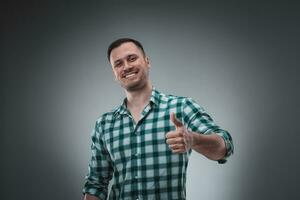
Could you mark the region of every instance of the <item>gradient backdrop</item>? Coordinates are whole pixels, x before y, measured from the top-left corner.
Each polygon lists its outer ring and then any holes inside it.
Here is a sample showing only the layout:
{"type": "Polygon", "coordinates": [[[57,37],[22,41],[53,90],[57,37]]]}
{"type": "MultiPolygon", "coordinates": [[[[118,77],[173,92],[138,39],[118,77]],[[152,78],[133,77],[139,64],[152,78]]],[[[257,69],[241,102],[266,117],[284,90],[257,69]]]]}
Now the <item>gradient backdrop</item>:
{"type": "Polygon", "coordinates": [[[49,200],[82,199],[81,191],[86,173],[90,154],[90,135],[96,119],[103,113],[117,106],[124,97],[124,93],[115,80],[106,57],[106,49],[110,42],[120,37],[132,37],[141,41],[151,61],[151,77],[156,88],[165,93],[192,97],[209,112],[217,123],[232,134],[235,146],[235,153],[224,166],[193,153],[189,164],[187,182],[187,196],[189,200],[208,200],[299,199],[300,159],[299,134],[299,67],[300,23],[299,5],[295,3],[278,3],[262,1],[237,3],[212,1],[208,4],[197,1],[112,1],[108,2],[94,1],[79,3],[68,1],[57,3],[42,3],[38,1],[11,1],[1,4],[1,147],[1,199],[20,200],[38,199],[49,200]]]}

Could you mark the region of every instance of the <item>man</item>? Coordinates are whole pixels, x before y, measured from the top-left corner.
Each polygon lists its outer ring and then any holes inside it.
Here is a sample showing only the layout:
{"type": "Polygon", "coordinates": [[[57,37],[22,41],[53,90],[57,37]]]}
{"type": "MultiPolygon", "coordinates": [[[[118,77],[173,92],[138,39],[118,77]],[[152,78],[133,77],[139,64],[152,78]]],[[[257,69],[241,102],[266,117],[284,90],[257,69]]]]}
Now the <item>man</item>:
{"type": "Polygon", "coordinates": [[[83,191],[85,200],[103,200],[107,199],[109,181],[114,177],[109,199],[168,199],[173,200],[178,199],[182,200],[186,198],[186,172],[189,156],[192,149],[212,160],[224,163],[227,157],[233,153],[233,144],[230,134],[216,125],[208,114],[190,98],[167,95],[160,92],[153,87],[149,78],[150,63],[140,42],[129,38],[123,38],[115,41],[108,47],[108,56],[115,78],[125,90],[126,96],[122,105],[110,112],[104,114],[97,120],[95,128],[92,134],[92,143],[91,147],[92,155],[83,191]]]}

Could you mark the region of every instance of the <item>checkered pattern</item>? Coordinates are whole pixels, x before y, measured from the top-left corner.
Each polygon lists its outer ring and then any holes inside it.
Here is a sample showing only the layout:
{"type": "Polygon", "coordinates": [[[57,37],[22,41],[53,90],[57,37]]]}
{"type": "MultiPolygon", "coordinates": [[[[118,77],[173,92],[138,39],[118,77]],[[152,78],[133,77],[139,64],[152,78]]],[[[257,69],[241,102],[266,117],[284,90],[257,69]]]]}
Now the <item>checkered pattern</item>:
{"type": "Polygon", "coordinates": [[[153,88],[150,102],[145,108],[142,113],[141,119],[136,125],[126,106],[125,102],[115,110],[104,114],[97,120],[95,128],[92,134],[92,143],[91,148],[92,156],[89,165],[89,169],[85,184],[83,189],[83,193],[88,193],[96,196],[103,200],[107,199],[109,181],[113,178],[112,188],[109,197],[110,200],[133,199],[156,199],[173,200],[186,198],[186,171],[189,158],[191,151],[183,154],[176,154],[171,151],[166,143],[165,134],[175,129],[174,125],[170,122],[170,113],[174,112],[177,118],[182,121],[188,130],[205,134],[210,134],[215,133],[223,137],[226,144],[227,152],[226,157],[218,162],[224,163],[227,157],[233,153],[233,144],[230,134],[226,131],[219,128],[205,111],[190,98],[167,95],[159,92],[153,88]]]}

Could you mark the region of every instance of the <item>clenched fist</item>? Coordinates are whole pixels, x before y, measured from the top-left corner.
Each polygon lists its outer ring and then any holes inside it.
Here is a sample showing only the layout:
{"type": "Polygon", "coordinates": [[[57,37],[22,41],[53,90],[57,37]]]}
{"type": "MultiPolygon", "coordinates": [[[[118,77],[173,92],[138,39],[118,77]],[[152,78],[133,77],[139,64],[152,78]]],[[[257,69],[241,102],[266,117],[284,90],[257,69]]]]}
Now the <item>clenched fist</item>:
{"type": "Polygon", "coordinates": [[[171,113],[170,118],[171,122],[175,125],[176,130],[168,132],[166,135],[167,140],[166,141],[173,153],[184,153],[188,151],[192,147],[193,143],[193,134],[188,131],[181,121],[176,118],[174,113],[171,113]]]}

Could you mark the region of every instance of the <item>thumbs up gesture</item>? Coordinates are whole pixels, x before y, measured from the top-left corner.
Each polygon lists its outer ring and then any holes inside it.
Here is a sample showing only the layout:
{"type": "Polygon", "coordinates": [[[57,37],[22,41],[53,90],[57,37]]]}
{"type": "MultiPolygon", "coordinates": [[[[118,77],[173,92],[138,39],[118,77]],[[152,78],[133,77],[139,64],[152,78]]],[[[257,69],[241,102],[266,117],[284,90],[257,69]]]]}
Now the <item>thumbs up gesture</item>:
{"type": "Polygon", "coordinates": [[[175,131],[171,131],[166,134],[166,138],[167,138],[166,142],[169,146],[173,153],[182,153],[186,152],[192,147],[193,143],[193,137],[192,133],[189,133],[185,126],[183,124],[179,119],[177,119],[174,113],[171,113],[170,118],[171,122],[175,125],[176,130],[175,131]]]}

